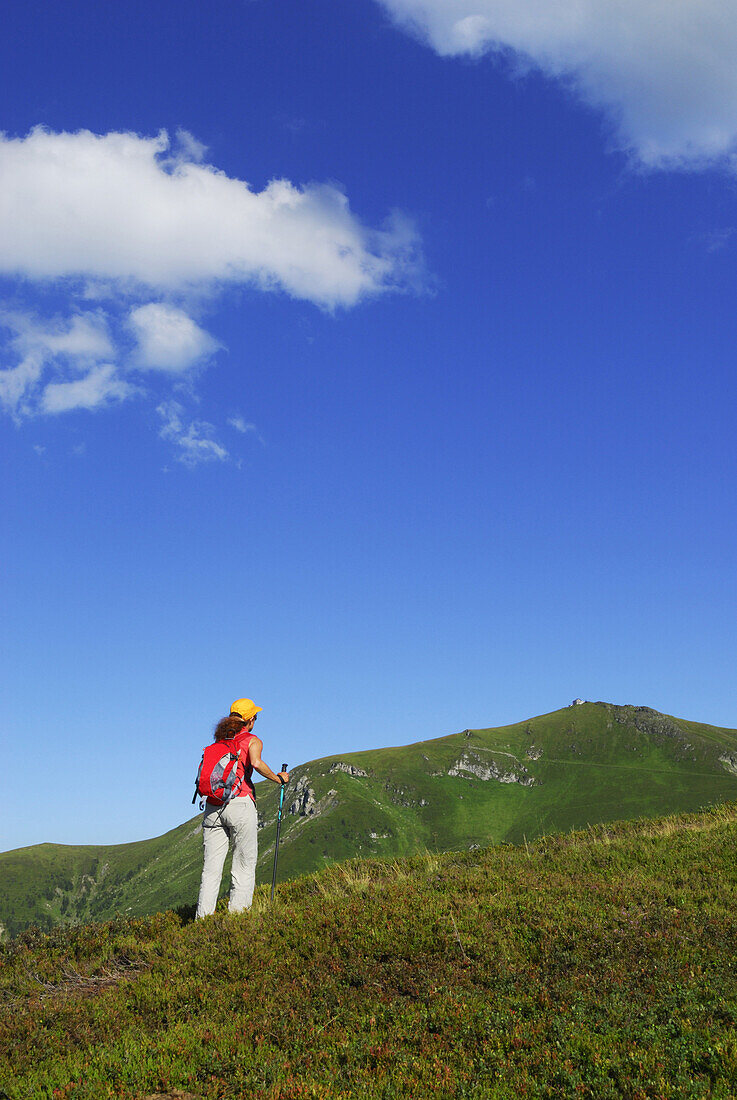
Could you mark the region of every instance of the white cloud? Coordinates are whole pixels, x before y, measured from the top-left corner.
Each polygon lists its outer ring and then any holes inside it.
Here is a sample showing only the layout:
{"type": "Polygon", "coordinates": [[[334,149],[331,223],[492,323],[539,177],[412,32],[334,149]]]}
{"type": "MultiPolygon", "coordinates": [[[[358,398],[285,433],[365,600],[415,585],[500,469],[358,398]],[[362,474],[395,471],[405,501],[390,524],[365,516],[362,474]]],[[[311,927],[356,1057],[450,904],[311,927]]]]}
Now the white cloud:
{"type": "Polygon", "coordinates": [[[182,310],[165,304],[152,302],[131,310],[129,322],[137,340],[137,346],[132,361],[136,367],[176,372],[183,371],[214,353],[219,346],[212,336],[202,329],[182,310]]]}
{"type": "Polygon", "coordinates": [[[228,425],[232,427],[242,434],[255,433],[259,432],[255,424],[246,421],[240,416],[235,417],[232,417],[227,420],[228,425]]]}
{"type": "Polygon", "coordinates": [[[30,411],[27,406],[27,397],[36,387],[43,373],[45,362],[43,354],[37,351],[25,355],[19,363],[13,367],[0,370],[0,401],[6,410],[16,417],[30,411]]]}
{"type": "Polygon", "coordinates": [[[40,410],[49,411],[43,402],[39,405],[37,398],[43,376],[52,365],[68,373],[75,374],[89,369],[101,359],[110,357],[114,351],[105,319],[98,313],[76,314],[69,318],[41,322],[35,316],[15,311],[0,312],[0,327],[10,331],[8,350],[20,360],[13,366],[0,371],[0,403],[17,418],[40,410]]]}
{"type": "Polygon", "coordinates": [[[77,314],[72,317],[68,329],[57,322],[56,326],[46,331],[37,329],[31,337],[52,354],[66,356],[77,361],[81,360],[105,358],[113,355],[113,346],[110,339],[105,319],[100,314],[91,314],[81,315],[77,314]]]}
{"type": "Polygon", "coordinates": [[[272,180],[261,192],[199,160],[205,151],[190,135],[181,136],[174,151],[164,130],[156,137],[142,137],[132,133],[54,133],[38,127],[23,138],[0,137],[0,272],[38,280],[78,277],[93,285],[109,281],[164,290],[211,287],[223,283],[249,283],[266,290],[278,289],[326,308],[353,305],[364,297],[416,283],[419,269],[417,237],[410,223],[395,214],[380,230],[365,228],[351,211],[346,197],[335,185],[311,183],[300,187],[284,179],[272,180]]]}
{"type": "MultiPolygon", "coordinates": [[[[123,350],[132,330],[139,337],[131,359],[134,366],[155,368],[165,376],[179,373],[218,348],[217,343],[182,310],[160,303],[149,303],[125,313],[96,310],[42,321],[34,314],[12,311],[0,312],[0,326],[10,333],[5,347],[19,361],[0,372],[0,402],[18,423],[29,416],[65,414],[77,410],[98,410],[145,392],[121,376],[110,356],[125,360],[123,350]]],[[[162,401],[160,392],[158,411],[163,420],[160,435],[175,446],[179,460],[190,467],[207,460],[228,458],[228,453],[214,437],[213,427],[203,420],[185,421],[183,406],[171,400],[162,401]]],[[[82,442],[72,453],[81,454],[85,446],[82,442]]],[[[240,421],[244,432],[253,427],[240,421]]]]}
{"type": "Polygon", "coordinates": [[[78,380],[47,384],[41,397],[41,410],[47,413],[54,414],[80,409],[92,410],[126,398],[136,391],[134,387],[117,377],[115,367],[109,363],[92,368],[86,376],[78,380]]]}
{"type": "Polygon", "coordinates": [[[161,437],[175,444],[179,451],[177,457],[179,461],[188,466],[194,466],[202,462],[217,460],[224,461],[229,457],[227,450],[214,439],[214,429],[212,425],[204,421],[193,420],[186,424],[184,417],[184,408],[176,401],[167,401],[158,406],[157,411],[163,421],[160,433],[161,437]]]}
{"type": "Polygon", "coordinates": [[[13,346],[26,352],[37,351],[42,353],[87,362],[110,356],[114,352],[110,338],[106,318],[99,312],[76,313],[67,319],[57,317],[45,322],[31,314],[13,310],[0,310],[0,326],[11,330],[13,346]]]}
{"type": "Polygon", "coordinates": [[[267,446],[264,439],[256,424],[247,421],[242,417],[238,415],[227,419],[227,424],[235,430],[244,435],[254,435],[255,437],[262,446],[267,446]]]}
{"type": "Polygon", "coordinates": [[[198,163],[203,161],[208,148],[186,129],[178,129],[176,133],[176,138],[178,149],[174,159],[178,162],[189,160],[198,163]]]}
{"type": "Polygon", "coordinates": [[[724,160],[736,151],[737,139],[737,7],[732,0],[379,0],[397,22],[426,41],[442,56],[494,54],[509,59],[511,54],[521,66],[535,65],[551,77],[564,79],[587,103],[607,110],[615,128],[619,147],[632,153],[647,167],[697,167],[724,160]]]}
{"type": "MultiPolygon", "coordinates": [[[[4,340],[0,348],[0,406],[16,420],[83,409],[96,410],[139,394],[152,401],[162,420],[160,435],[174,445],[178,459],[188,465],[230,457],[206,420],[191,419],[170,394],[184,372],[207,361],[222,345],[193,318],[187,306],[235,283],[288,294],[327,309],[352,306],[362,299],[385,292],[421,287],[423,272],[418,236],[407,219],[395,212],[377,230],[364,226],[351,210],[343,192],[336,185],[272,180],[260,193],[205,162],[206,148],[186,131],[146,138],[132,133],[55,133],[38,127],[19,139],[0,134],[0,275],[16,279],[15,300],[39,305],[39,294],[66,298],[66,316],[40,319],[35,312],[0,311],[4,340]],[[122,376],[123,369],[147,373],[144,389],[122,376]]],[[[231,428],[244,434],[259,431],[240,417],[232,417],[231,428]]]]}

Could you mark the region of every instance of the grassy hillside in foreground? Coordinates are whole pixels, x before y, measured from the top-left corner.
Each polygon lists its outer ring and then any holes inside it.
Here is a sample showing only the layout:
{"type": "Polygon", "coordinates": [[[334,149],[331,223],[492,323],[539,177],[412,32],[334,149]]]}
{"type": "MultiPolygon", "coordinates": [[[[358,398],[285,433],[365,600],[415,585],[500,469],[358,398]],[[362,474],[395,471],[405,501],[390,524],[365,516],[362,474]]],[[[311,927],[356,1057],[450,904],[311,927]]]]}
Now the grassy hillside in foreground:
{"type": "Polygon", "coordinates": [[[232,917],[225,912],[185,926],[174,913],[25,935],[0,949],[0,1086],[10,1100],[94,1100],[183,1095],[203,1100],[256,1096],[265,1100],[456,1097],[499,1100],[523,1097],[629,1100],[733,1099],[737,1077],[737,871],[737,806],[733,804],[703,814],[598,827],[525,845],[397,860],[355,860],[282,885],[274,906],[260,887],[252,911],[232,917]]]}
{"type": "MultiPolygon", "coordinates": [[[[694,810],[737,796],[737,732],[668,717],[647,708],[589,702],[498,729],[474,730],[398,748],[372,750],[312,761],[293,769],[279,855],[280,877],[290,878],[356,855],[393,856],[530,840],[549,831],[563,831],[614,820],[694,810]]],[[[153,840],[106,847],[68,847],[48,844],[0,854],[0,924],[12,935],[33,922],[47,928],[58,922],[107,918],[118,913],[142,915],[195,901],[201,869],[201,837],[198,817],[153,840]]],[[[258,882],[271,881],[277,790],[270,784],[257,785],[261,822],[258,882]]]]}

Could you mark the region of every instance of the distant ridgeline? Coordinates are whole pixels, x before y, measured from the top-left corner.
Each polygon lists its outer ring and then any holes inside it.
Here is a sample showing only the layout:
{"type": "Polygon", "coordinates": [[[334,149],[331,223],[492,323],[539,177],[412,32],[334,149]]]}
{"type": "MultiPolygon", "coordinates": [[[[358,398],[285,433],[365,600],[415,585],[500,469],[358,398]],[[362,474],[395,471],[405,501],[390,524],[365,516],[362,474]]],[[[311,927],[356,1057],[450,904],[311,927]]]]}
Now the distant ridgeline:
{"type": "MultiPolygon", "coordinates": [[[[737,798],[737,732],[670,717],[645,707],[575,701],[570,707],[502,728],[473,730],[397,748],[370,750],[312,761],[293,769],[280,840],[280,878],[295,877],[347,857],[407,855],[424,850],[473,849],[611,821],[690,811],[737,798]]],[[[69,846],[43,844],[0,854],[0,935],[13,935],[32,923],[46,928],[58,923],[104,919],[117,914],[143,915],[195,902],[201,867],[200,815],[156,839],[113,846],[69,846]]],[[[277,794],[275,786],[257,785],[260,834],[259,882],[269,879],[274,845],[277,794]]]]}

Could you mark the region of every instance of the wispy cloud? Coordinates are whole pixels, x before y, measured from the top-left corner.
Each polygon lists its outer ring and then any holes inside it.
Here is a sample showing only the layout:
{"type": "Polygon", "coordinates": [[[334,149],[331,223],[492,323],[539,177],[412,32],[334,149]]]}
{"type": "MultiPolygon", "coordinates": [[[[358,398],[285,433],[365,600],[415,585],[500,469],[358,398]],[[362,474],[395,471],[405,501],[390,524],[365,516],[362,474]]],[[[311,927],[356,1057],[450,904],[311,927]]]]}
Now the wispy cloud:
{"type": "Polygon", "coordinates": [[[34,314],[17,311],[0,312],[0,327],[8,334],[5,343],[5,357],[14,357],[17,362],[0,371],[0,402],[17,421],[33,416],[68,412],[78,409],[94,410],[145,392],[139,384],[126,380],[120,372],[133,370],[137,374],[148,371],[177,376],[211,356],[220,345],[181,309],[161,303],[148,303],[129,312],[97,309],[65,318],[56,317],[43,321],[34,314]]]}
{"type": "Polygon", "coordinates": [[[504,0],[379,0],[396,22],[431,45],[441,55],[495,56],[519,71],[534,66],[574,90],[584,102],[607,111],[617,147],[631,154],[641,165],[652,168],[696,168],[715,163],[732,164],[737,144],[737,5],[725,0],[504,0]]]}
{"type": "Polygon", "coordinates": [[[36,413],[67,411],[80,407],[92,408],[131,394],[134,388],[116,378],[114,366],[106,365],[104,376],[95,369],[100,360],[111,358],[115,352],[104,316],[98,311],[41,321],[35,315],[18,311],[0,312],[0,328],[9,334],[6,343],[6,353],[17,360],[14,365],[0,370],[0,402],[17,420],[36,413]],[[60,378],[43,386],[51,370],[60,378]],[[87,377],[79,379],[81,373],[87,377]]]}
{"type": "Polygon", "coordinates": [[[38,387],[45,366],[45,357],[39,349],[25,354],[16,365],[0,370],[0,403],[17,421],[31,412],[29,397],[38,387]]]}
{"type": "Polygon", "coordinates": [[[241,434],[255,434],[262,442],[257,426],[253,423],[245,421],[243,417],[239,416],[235,416],[227,419],[227,424],[241,434]]]}
{"type": "Polygon", "coordinates": [[[135,392],[135,388],[118,377],[115,366],[108,364],[104,364],[93,368],[82,378],[78,380],[46,384],[41,397],[41,408],[45,413],[56,414],[81,409],[91,410],[103,407],[130,396],[135,392]]]}
{"type": "MultiPolygon", "coordinates": [[[[174,445],[179,460],[191,466],[208,459],[226,459],[228,451],[215,440],[213,427],[204,420],[187,420],[183,404],[162,396],[139,380],[149,371],[168,382],[168,388],[188,370],[206,360],[218,348],[217,342],[181,309],[162,303],[150,303],[129,310],[105,312],[101,309],[42,321],[34,314],[16,311],[0,313],[0,326],[7,333],[6,352],[17,359],[14,365],[0,370],[0,402],[18,423],[30,417],[53,416],[80,410],[95,411],[137,396],[159,401],[157,409],[163,421],[160,435],[174,445]]],[[[239,418],[232,418],[239,431],[246,433],[256,428],[239,418]]]]}
{"type": "Polygon", "coordinates": [[[228,452],[214,437],[214,426],[202,420],[187,420],[183,406],[175,401],[168,401],[158,406],[157,410],[162,422],[160,433],[161,437],[175,445],[177,452],[176,459],[187,466],[193,467],[203,462],[214,461],[225,461],[229,457],[228,452]]]}

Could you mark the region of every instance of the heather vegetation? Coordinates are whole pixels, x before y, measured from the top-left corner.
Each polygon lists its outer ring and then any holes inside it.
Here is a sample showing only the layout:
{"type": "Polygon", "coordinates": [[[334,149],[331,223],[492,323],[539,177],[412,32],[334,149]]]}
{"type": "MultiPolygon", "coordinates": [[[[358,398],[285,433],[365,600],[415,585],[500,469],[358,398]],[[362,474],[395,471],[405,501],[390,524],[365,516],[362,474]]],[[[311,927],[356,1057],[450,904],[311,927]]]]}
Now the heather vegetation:
{"type": "Polygon", "coordinates": [[[1,948],[0,1081],[7,1097],[81,1100],[183,1093],[205,1100],[250,1095],[276,1100],[369,1097],[589,1097],[596,1100],[734,1097],[737,1079],[737,876],[734,858],[737,806],[731,803],[702,813],[609,825],[479,850],[387,860],[351,860],[281,885],[274,905],[260,887],[252,911],[233,917],[222,911],[198,923],[179,911],[25,934],[1,948]]]}

